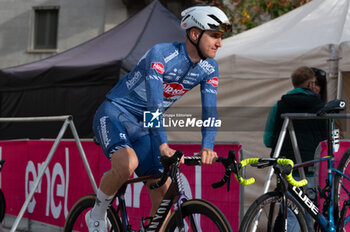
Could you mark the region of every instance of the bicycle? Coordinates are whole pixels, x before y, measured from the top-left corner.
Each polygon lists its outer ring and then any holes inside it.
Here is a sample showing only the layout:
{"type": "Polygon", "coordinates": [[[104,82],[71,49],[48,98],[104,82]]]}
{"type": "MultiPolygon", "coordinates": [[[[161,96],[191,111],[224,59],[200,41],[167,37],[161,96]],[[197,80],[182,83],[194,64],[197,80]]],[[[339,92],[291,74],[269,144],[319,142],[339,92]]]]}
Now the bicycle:
{"type": "MultiPolygon", "coordinates": [[[[153,189],[157,188],[164,184],[169,176],[171,179],[171,184],[154,216],[141,219],[141,227],[139,231],[159,231],[163,224],[165,231],[233,231],[226,218],[216,206],[207,201],[199,199],[188,199],[185,195],[181,177],[181,172],[179,166],[181,157],[184,155],[179,149],[172,157],[161,157],[160,160],[164,168],[164,173],[130,179],[124,183],[115,195],[109,208],[107,214],[109,231],[120,232],[130,232],[134,231],[129,223],[125,201],[124,197],[127,186],[132,183],[143,182],[148,180],[161,178],[150,186],[153,189]],[[174,209],[165,223],[165,219],[172,207],[172,204],[174,209]],[[113,208],[113,203],[117,198],[118,204],[117,209],[113,208]],[[148,220],[147,225],[145,222],[148,220]]],[[[69,213],[66,220],[63,231],[65,232],[78,231],[87,231],[84,218],[87,211],[93,207],[96,197],[93,193],[82,197],[74,204],[69,213]]],[[[185,165],[200,165],[200,157],[193,156],[185,157],[185,165]]],[[[216,162],[228,163],[227,158],[219,157],[216,162]]]]}
{"type": "MultiPolygon", "coordinates": [[[[287,179],[291,176],[292,166],[285,163],[279,163],[284,159],[274,158],[266,158],[240,161],[246,165],[251,164],[258,168],[263,168],[272,166],[277,177],[277,186],[275,190],[264,194],[254,201],[254,202],[248,209],[241,223],[239,230],[241,232],[250,231],[281,231],[281,229],[287,230],[287,219],[289,213],[293,213],[296,219],[301,231],[308,231],[307,221],[305,211],[313,218],[315,222],[312,228],[316,231],[345,231],[345,227],[350,221],[350,216],[346,215],[350,204],[350,191],[348,190],[350,186],[350,167],[348,168],[350,161],[350,148],[344,153],[336,170],[334,166],[333,141],[332,137],[334,118],[340,117],[339,114],[331,114],[330,112],[338,112],[345,107],[345,103],[335,101],[326,105],[324,109],[316,115],[294,114],[296,119],[315,117],[328,119],[328,128],[329,135],[327,140],[328,146],[328,156],[326,157],[309,161],[295,165],[294,169],[305,167],[321,161],[327,161],[328,165],[328,175],[326,181],[326,187],[320,190],[320,197],[325,199],[322,212],[318,207],[309,197],[301,187],[307,183],[306,179],[296,183],[293,179],[287,179]]],[[[242,163],[236,168],[241,169],[242,163]]]]}

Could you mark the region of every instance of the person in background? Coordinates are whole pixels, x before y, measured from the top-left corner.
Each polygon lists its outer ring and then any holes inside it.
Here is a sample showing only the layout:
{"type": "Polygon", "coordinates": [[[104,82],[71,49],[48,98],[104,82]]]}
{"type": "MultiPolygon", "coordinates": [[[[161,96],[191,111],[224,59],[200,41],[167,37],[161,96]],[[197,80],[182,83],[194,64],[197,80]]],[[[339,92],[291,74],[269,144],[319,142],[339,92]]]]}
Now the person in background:
{"type": "MultiPolygon", "coordinates": [[[[321,96],[325,99],[327,98],[326,77],[325,72],[319,69],[303,66],[296,69],[291,76],[291,80],[294,88],[281,97],[281,98],[271,109],[266,124],[264,136],[264,143],[266,147],[272,148],[271,152],[271,156],[273,156],[277,143],[284,119],[280,117],[282,113],[315,113],[325,106],[325,101],[321,100],[321,96]]],[[[315,151],[319,143],[327,138],[327,122],[324,120],[293,120],[293,124],[301,157],[302,162],[313,160],[315,151]]],[[[280,153],[280,157],[285,157],[296,161],[289,133],[287,131],[280,153]]],[[[287,232],[299,231],[299,226],[296,217],[288,209],[288,217],[287,232]]],[[[308,188],[314,188],[313,167],[309,166],[305,171],[306,177],[308,181],[308,188]]],[[[307,214],[309,231],[312,231],[312,225],[310,216],[307,214]]],[[[281,221],[276,219],[275,231],[279,231],[278,223],[281,221]]],[[[300,178],[297,172],[293,172],[296,179],[300,178]]],[[[278,218],[281,218],[281,213],[278,218]]]]}
{"type": "Polygon", "coordinates": [[[328,100],[326,99],[328,98],[327,93],[327,83],[326,72],[320,69],[312,67],[311,69],[312,69],[316,76],[316,83],[314,87],[314,91],[320,95],[321,100],[325,103],[327,103],[328,100]]]}
{"type": "MultiPolygon", "coordinates": [[[[181,27],[186,30],[187,37],[184,43],[177,42],[157,44],[144,55],[133,70],[122,78],[119,82],[107,95],[105,100],[95,114],[93,126],[95,136],[105,155],[111,162],[111,170],[102,177],[97,194],[95,205],[86,215],[85,219],[90,232],[107,232],[106,212],[113,196],[121,186],[135,172],[139,176],[149,175],[162,172],[162,166],[159,161],[159,156],[172,156],[176,152],[168,144],[166,133],[162,125],[163,114],[172,104],[193,87],[200,85],[202,104],[202,121],[211,118],[217,118],[216,104],[218,80],[218,66],[214,58],[218,50],[222,45],[222,35],[232,30],[229,20],[223,11],[216,7],[202,5],[189,8],[182,12],[181,27]],[[145,127],[145,113],[152,114],[148,125],[156,124],[156,127],[145,127]]],[[[213,150],[217,128],[202,127],[202,147],[199,154],[203,164],[210,164],[216,161],[217,154],[213,150]]],[[[166,184],[154,190],[149,187],[154,180],[145,183],[152,202],[151,216],[153,216],[170,184],[168,179],[166,184]]]]}
{"type": "MultiPolygon", "coordinates": [[[[316,113],[326,104],[321,99],[319,94],[315,91],[319,91],[318,90],[316,73],[309,67],[304,66],[296,69],[292,74],[291,78],[294,88],[281,97],[281,98],[271,109],[266,122],[264,137],[264,143],[266,147],[272,148],[271,155],[272,157],[276,145],[283,122],[280,114],[287,113],[316,113]]],[[[313,159],[315,150],[320,141],[327,139],[327,124],[322,120],[294,120],[293,123],[301,156],[303,162],[313,159]]],[[[287,132],[280,154],[295,161],[294,153],[289,135],[287,132]]],[[[307,175],[309,173],[307,169],[306,171],[307,175]]],[[[325,87],[322,91],[326,91],[325,87]]]]}

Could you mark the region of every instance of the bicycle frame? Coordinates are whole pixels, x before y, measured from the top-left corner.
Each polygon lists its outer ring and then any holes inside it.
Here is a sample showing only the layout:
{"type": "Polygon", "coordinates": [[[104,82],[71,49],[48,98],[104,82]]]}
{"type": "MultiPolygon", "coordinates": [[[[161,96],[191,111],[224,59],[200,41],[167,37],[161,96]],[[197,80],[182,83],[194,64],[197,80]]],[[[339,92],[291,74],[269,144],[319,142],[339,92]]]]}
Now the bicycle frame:
{"type": "MultiPolygon", "coordinates": [[[[315,114],[305,113],[289,113],[280,115],[284,120],[273,157],[274,158],[279,156],[283,142],[285,138],[287,129],[288,129],[297,163],[294,167],[294,169],[310,165],[322,161],[327,160],[327,172],[328,170],[327,178],[329,181],[331,187],[330,202],[328,210],[329,214],[329,219],[326,219],[317,207],[312,202],[302,190],[296,187],[288,186],[288,190],[281,190],[290,192],[295,199],[300,203],[319,224],[324,229],[328,231],[334,231],[339,230],[339,226],[335,223],[333,214],[334,210],[333,206],[334,204],[334,198],[333,194],[334,190],[334,185],[333,176],[335,172],[350,180],[350,178],[335,168],[334,167],[333,142],[332,137],[333,133],[332,122],[335,118],[350,118],[350,114],[328,114],[321,116],[321,117],[315,114]],[[291,119],[328,119],[328,157],[314,160],[303,163],[301,163],[301,158],[292,121],[291,119]]],[[[264,189],[264,194],[268,191],[273,173],[273,169],[271,167],[264,189]]],[[[299,171],[301,178],[305,179],[305,174],[302,168],[299,171]]],[[[350,221],[350,215],[344,219],[345,223],[350,221]]],[[[285,208],[286,205],[286,201],[284,197],[283,204],[285,208]]],[[[345,224],[343,223],[340,227],[341,227],[345,224]]],[[[256,219],[255,223],[257,223],[256,219]]]]}
{"type": "MultiPolygon", "coordinates": [[[[148,224],[147,228],[143,228],[143,231],[159,231],[165,220],[172,206],[174,205],[175,213],[179,215],[177,215],[179,231],[183,231],[184,225],[181,214],[181,203],[188,199],[185,194],[180,175],[181,173],[178,166],[174,164],[174,167],[171,172],[170,176],[173,181],[170,185],[155,214],[151,219],[151,220],[148,224]]],[[[153,175],[147,176],[131,179],[125,183],[123,185],[117,193],[114,198],[118,198],[119,204],[118,203],[117,214],[120,210],[120,214],[124,231],[127,232],[130,226],[127,213],[126,205],[124,196],[126,191],[127,186],[132,183],[136,183],[159,178],[162,174],[155,174],[153,175]]]]}
{"type": "MultiPolygon", "coordinates": [[[[308,212],[312,218],[316,220],[321,227],[323,229],[327,231],[342,231],[344,223],[338,224],[335,222],[333,213],[335,212],[333,207],[334,203],[334,194],[333,196],[334,188],[334,180],[333,182],[335,172],[341,175],[350,181],[350,177],[341,172],[334,167],[333,140],[332,142],[333,124],[333,120],[328,119],[328,131],[329,133],[327,141],[328,149],[328,156],[324,158],[317,159],[295,165],[293,169],[296,169],[311,165],[320,162],[327,160],[327,178],[329,181],[331,187],[330,202],[328,209],[329,214],[328,219],[323,215],[319,209],[305,193],[299,188],[288,184],[288,191],[301,205],[308,212]]],[[[350,221],[350,216],[347,216],[344,221],[345,223],[350,221]]],[[[286,207],[285,202],[282,204],[286,207]]],[[[284,192],[283,188],[279,188],[283,190],[284,192]]],[[[285,194],[286,192],[282,193],[285,194]]]]}
{"type": "MultiPolygon", "coordinates": [[[[318,223],[324,230],[329,231],[341,231],[346,223],[350,221],[350,216],[344,217],[344,223],[338,224],[335,222],[333,213],[334,211],[333,207],[334,203],[334,195],[330,193],[330,203],[328,209],[329,214],[329,218],[327,220],[319,209],[305,193],[300,188],[293,186],[289,184],[288,187],[288,191],[307,211],[318,223]]],[[[350,177],[341,172],[333,167],[334,163],[334,155],[327,157],[308,162],[309,164],[327,160],[328,166],[328,179],[330,183],[331,187],[331,193],[335,192],[334,191],[334,185],[333,176],[335,172],[341,175],[350,181],[350,177]]],[[[303,164],[300,164],[299,167],[303,167],[303,164]]],[[[342,206],[345,207],[347,206],[342,206]]]]}

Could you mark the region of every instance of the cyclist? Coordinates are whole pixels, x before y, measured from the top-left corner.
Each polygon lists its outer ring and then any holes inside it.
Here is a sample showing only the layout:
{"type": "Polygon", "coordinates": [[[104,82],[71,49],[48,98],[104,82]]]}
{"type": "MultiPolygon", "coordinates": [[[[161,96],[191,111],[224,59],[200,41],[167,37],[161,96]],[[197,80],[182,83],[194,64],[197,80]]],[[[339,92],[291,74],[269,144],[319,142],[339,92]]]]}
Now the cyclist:
{"type": "MultiPolygon", "coordinates": [[[[218,49],[222,44],[222,37],[224,33],[231,32],[231,25],[226,15],[219,8],[205,5],[190,7],[183,11],[181,25],[186,31],[187,36],[184,43],[177,42],[157,44],[146,53],[131,72],[125,75],[113,89],[106,95],[106,99],[98,109],[94,118],[93,127],[96,138],[105,154],[111,162],[111,170],[102,177],[97,194],[97,198],[94,207],[86,214],[85,219],[90,231],[107,231],[106,218],[106,212],[112,197],[121,186],[131,175],[134,171],[139,176],[162,172],[162,166],[158,160],[158,156],[171,156],[176,152],[168,144],[166,132],[162,126],[163,113],[178,99],[189,90],[200,84],[202,103],[202,119],[217,118],[216,101],[218,78],[218,66],[214,58],[218,49]],[[158,128],[145,128],[143,125],[145,113],[151,113],[153,122],[159,126],[158,128]]],[[[203,164],[210,164],[214,162],[217,155],[213,150],[214,142],[216,135],[216,128],[202,128],[202,148],[200,152],[203,164]]],[[[169,182],[157,189],[150,190],[148,181],[146,187],[150,195],[152,203],[151,215],[153,215],[168,187],[169,182]]]]}

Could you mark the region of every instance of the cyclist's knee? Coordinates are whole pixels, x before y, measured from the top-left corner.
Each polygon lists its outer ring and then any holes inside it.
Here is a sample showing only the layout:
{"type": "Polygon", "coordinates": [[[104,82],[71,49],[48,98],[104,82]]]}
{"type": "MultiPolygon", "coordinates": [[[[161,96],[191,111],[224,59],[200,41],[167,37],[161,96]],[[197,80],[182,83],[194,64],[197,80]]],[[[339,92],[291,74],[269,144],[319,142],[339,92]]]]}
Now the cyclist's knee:
{"type": "Polygon", "coordinates": [[[130,177],[137,167],[138,165],[138,159],[133,149],[129,148],[126,148],[119,150],[112,155],[111,162],[112,162],[111,169],[112,175],[121,177],[122,179],[126,179],[130,177]]]}

